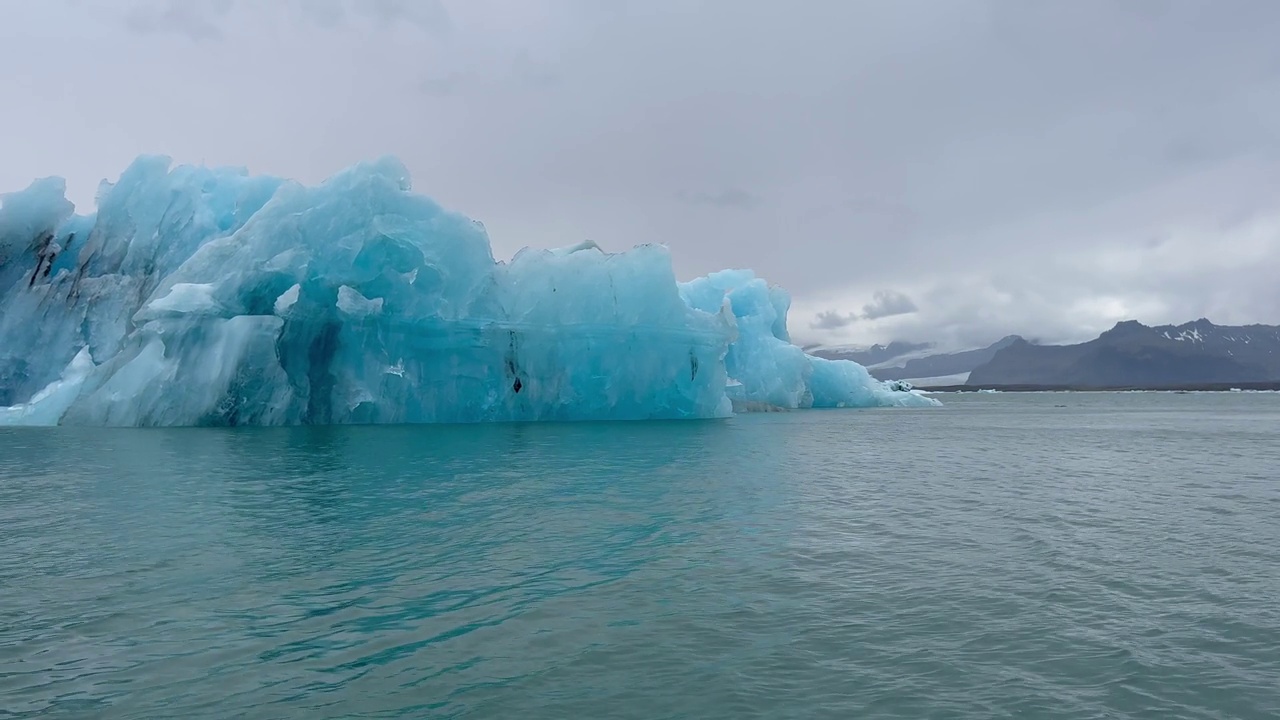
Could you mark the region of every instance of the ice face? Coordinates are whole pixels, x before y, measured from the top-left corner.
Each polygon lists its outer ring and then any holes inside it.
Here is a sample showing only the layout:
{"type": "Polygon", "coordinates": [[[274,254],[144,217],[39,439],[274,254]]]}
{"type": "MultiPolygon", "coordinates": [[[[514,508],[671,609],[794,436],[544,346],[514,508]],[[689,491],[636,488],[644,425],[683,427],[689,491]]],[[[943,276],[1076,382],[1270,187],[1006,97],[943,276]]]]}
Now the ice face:
{"type": "Polygon", "coordinates": [[[893,385],[874,380],[864,367],[850,361],[835,361],[809,356],[790,342],[786,326],[790,297],[783,289],[768,284],[748,270],[726,270],[680,285],[681,295],[690,307],[708,312],[727,301],[738,330],[738,337],[730,346],[725,358],[726,371],[732,379],[726,393],[738,407],[772,406],[782,408],[842,408],[925,405],[937,403],[915,393],[896,390],[893,385]]]}
{"type": "Polygon", "coordinates": [[[60,179],[41,180],[0,203],[0,424],[69,424],[141,426],[452,422],[725,417],[741,409],[931,405],[937,401],[875,381],[857,364],[812,358],[790,343],[785,325],[790,296],[746,271],[730,270],[678,284],[667,248],[652,244],[610,255],[591,242],[554,250],[524,250],[509,262],[496,262],[482,226],[411,192],[407,170],[393,158],[357,165],[314,187],[231,169],[171,167],[167,158],[143,157],[100,191],[96,216],[74,215],[60,179]]]}

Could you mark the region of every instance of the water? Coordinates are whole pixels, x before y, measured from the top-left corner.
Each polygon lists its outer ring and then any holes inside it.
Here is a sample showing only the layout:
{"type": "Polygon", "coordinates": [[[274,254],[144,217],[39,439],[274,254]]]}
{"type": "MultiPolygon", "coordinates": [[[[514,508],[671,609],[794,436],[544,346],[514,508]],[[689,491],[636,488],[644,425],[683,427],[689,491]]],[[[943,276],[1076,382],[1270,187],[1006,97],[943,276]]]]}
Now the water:
{"type": "Polygon", "coordinates": [[[0,717],[197,718],[464,717],[473,718],[1265,718],[1280,711],[1280,395],[1013,394],[949,397],[941,410],[839,411],[746,416],[723,422],[260,430],[6,430],[0,433],[0,717]]]}

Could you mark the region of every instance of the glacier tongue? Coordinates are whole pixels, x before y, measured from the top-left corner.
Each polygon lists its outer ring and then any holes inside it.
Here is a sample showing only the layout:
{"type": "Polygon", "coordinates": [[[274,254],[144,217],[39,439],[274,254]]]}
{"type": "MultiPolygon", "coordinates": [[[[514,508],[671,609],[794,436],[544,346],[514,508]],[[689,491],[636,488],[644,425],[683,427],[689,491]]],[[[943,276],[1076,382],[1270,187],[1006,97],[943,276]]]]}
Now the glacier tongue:
{"type": "Polygon", "coordinates": [[[732,270],[678,284],[667,248],[653,244],[610,255],[591,242],[554,250],[524,250],[508,263],[496,262],[483,227],[410,191],[408,170],[392,158],[357,165],[314,187],[236,170],[171,165],[166,157],[142,157],[100,191],[96,215],[75,215],[60,178],[42,179],[0,201],[0,425],[76,424],[141,426],[452,422],[726,417],[738,409],[934,405],[937,401],[875,381],[859,364],[808,357],[787,336],[788,294],[746,271],[732,270]]]}

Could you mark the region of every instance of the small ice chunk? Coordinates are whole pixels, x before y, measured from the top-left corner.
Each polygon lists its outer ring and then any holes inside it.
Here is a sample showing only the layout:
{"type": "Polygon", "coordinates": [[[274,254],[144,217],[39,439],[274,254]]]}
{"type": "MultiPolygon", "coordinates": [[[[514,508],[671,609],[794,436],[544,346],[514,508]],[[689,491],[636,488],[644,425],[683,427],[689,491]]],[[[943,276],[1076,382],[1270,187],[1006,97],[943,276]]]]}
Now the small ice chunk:
{"type": "Polygon", "coordinates": [[[279,316],[285,315],[294,304],[298,301],[301,288],[299,284],[294,284],[277,298],[273,306],[274,313],[279,316]]]}
{"type": "Polygon", "coordinates": [[[338,289],[337,306],[340,311],[349,316],[355,318],[366,317],[380,313],[384,302],[382,298],[369,299],[351,287],[344,285],[338,289]]]}
{"type": "Polygon", "coordinates": [[[89,350],[86,346],[77,353],[58,379],[37,393],[28,402],[8,407],[0,407],[0,426],[54,426],[58,424],[63,415],[76,399],[88,376],[95,367],[89,350]]]}
{"type": "Polygon", "coordinates": [[[143,321],[167,315],[221,315],[224,309],[214,296],[217,287],[211,283],[178,283],[173,285],[169,292],[162,297],[148,303],[138,315],[138,319],[143,321]]]}

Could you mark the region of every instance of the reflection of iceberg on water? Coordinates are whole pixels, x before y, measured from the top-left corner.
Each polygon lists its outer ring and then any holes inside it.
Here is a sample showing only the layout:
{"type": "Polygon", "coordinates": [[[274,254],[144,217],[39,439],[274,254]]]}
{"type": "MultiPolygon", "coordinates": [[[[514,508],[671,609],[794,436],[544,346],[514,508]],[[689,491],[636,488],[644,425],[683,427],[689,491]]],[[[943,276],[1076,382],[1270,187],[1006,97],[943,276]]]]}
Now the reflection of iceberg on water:
{"type": "Polygon", "coordinates": [[[728,271],[678,284],[667,249],[653,244],[609,255],[590,243],[557,250],[524,250],[508,263],[495,262],[483,227],[410,191],[406,169],[393,159],[358,165],[315,187],[229,170],[170,165],[166,158],[139,158],[115,184],[101,187],[96,215],[76,216],[59,179],[44,179],[2,199],[0,218],[0,424],[75,424],[141,426],[504,421],[724,417],[735,409],[933,405],[937,401],[875,380],[858,364],[813,358],[789,342],[786,324],[789,296],[746,271],[728,271]]]}

